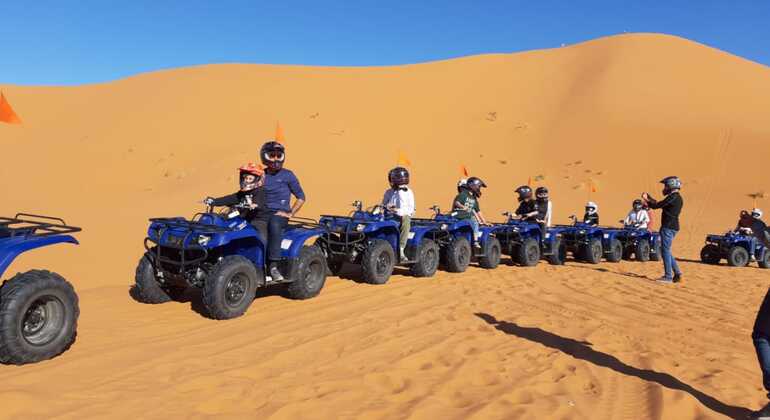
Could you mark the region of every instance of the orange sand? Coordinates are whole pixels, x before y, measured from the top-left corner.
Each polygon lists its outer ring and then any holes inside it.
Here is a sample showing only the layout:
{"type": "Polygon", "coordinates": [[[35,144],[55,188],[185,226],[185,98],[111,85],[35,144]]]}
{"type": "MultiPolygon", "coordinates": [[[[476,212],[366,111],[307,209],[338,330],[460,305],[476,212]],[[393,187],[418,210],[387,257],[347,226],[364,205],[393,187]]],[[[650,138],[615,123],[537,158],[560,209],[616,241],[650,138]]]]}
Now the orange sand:
{"type": "Polygon", "coordinates": [[[770,69],[684,39],[661,35],[637,34],[605,38],[570,47],[508,55],[487,55],[409,66],[372,68],[330,68],[248,65],[212,65],[145,74],[111,83],[73,87],[1,87],[26,125],[1,125],[0,215],[23,211],[58,215],[83,228],[81,247],[55,247],[22,256],[5,276],[37,266],[58,271],[74,283],[82,300],[78,341],[65,355],[33,366],[0,366],[0,417],[131,418],[406,418],[425,419],[590,418],[715,418],[740,414],[765,402],[750,336],[754,313],[770,282],[770,272],[752,268],[709,267],[695,262],[705,233],[733,227],[739,210],[753,205],[747,194],[770,187],[770,172],[761,168],[770,151],[770,69]],[[275,130],[276,120],[281,122],[288,149],[287,166],[298,174],[309,197],[303,216],[346,211],[353,200],[376,201],[385,187],[386,173],[401,152],[411,160],[413,185],[422,216],[431,204],[449,205],[462,163],[488,183],[481,206],[490,220],[514,205],[513,189],[531,177],[550,187],[559,223],[583,208],[591,181],[604,223],[620,219],[641,190],[660,196],[658,179],[671,173],[683,177],[686,206],[676,250],[686,274],[685,284],[667,288],[649,280],[662,274],[659,263],[510,267],[417,279],[398,274],[379,288],[331,277],[319,298],[299,302],[264,291],[243,318],[221,322],[203,318],[194,292],[188,302],[154,306],[135,303],[128,294],[149,217],[194,214],[203,196],[231,192],[238,165],[258,158],[257,149],[275,130]]]}

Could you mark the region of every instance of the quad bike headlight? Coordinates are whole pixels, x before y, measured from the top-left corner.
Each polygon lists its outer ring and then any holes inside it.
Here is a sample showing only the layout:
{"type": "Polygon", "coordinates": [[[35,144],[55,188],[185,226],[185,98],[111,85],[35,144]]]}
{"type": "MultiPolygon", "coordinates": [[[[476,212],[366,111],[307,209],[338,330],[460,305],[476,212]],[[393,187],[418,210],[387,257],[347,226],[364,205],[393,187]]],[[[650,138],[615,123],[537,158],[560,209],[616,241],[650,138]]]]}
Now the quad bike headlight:
{"type": "Polygon", "coordinates": [[[206,246],[209,242],[211,239],[211,237],[209,236],[203,235],[199,235],[197,241],[200,246],[206,246]]]}
{"type": "Polygon", "coordinates": [[[448,229],[448,225],[446,224],[442,224],[440,227],[441,230],[446,230],[448,229]]]}
{"type": "Polygon", "coordinates": [[[363,232],[366,226],[367,225],[362,224],[358,224],[355,229],[358,232],[363,232]]]}

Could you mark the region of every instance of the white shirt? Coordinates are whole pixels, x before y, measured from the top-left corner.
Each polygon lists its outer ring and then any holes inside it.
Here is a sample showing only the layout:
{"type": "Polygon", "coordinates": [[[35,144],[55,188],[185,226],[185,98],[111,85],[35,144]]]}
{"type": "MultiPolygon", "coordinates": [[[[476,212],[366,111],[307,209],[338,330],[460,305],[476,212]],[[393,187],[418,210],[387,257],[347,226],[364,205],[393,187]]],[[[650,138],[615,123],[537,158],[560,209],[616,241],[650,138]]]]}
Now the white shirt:
{"type": "Polygon", "coordinates": [[[648,212],[643,209],[638,212],[634,210],[630,211],[624,222],[625,226],[631,226],[636,227],[642,229],[647,229],[650,219],[648,212]]]}
{"type": "Polygon", "coordinates": [[[386,207],[392,206],[396,208],[396,214],[399,216],[407,216],[412,217],[415,213],[415,201],[413,191],[407,186],[403,186],[396,190],[390,188],[386,190],[381,204],[386,207]]]}
{"type": "Polygon", "coordinates": [[[553,206],[551,200],[549,200],[548,203],[547,210],[545,218],[545,223],[547,227],[551,227],[552,221],[552,210],[553,206]]]}

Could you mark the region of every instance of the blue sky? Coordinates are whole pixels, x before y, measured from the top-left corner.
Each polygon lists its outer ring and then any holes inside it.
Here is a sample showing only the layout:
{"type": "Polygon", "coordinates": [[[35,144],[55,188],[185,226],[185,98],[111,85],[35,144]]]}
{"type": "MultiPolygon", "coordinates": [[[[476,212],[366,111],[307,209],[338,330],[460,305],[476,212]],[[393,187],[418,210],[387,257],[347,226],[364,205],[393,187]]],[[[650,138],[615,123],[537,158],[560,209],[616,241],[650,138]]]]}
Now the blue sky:
{"type": "Polygon", "coordinates": [[[231,62],[357,66],[414,63],[482,53],[511,52],[559,46],[624,32],[659,32],[682,36],[770,66],[770,0],[740,1],[701,1],[515,0],[348,0],[344,1],[254,0],[169,1],[42,0],[34,1],[1,0],[0,5],[0,83],[23,84],[75,84],[106,81],[146,71],[198,64],[231,62]]]}

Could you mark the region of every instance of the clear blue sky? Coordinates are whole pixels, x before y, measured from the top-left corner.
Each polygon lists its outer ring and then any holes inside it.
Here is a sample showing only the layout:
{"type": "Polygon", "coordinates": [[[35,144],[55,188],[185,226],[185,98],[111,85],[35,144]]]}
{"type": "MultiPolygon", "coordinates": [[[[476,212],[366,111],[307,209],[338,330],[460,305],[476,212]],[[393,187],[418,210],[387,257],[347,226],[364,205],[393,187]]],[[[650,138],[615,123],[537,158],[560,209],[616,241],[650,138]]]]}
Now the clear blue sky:
{"type": "Polygon", "coordinates": [[[770,0],[692,0],[688,1],[574,0],[343,0],[310,1],[280,0],[182,0],[78,0],[1,0],[0,9],[0,83],[25,84],[76,84],[111,80],[146,71],[197,64],[233,62],[354,66],[414,63],[481,53],[511,52],[557,46],[624,32],[660,32],[682,36],[767,65],[770,61],[770,0]]]}

